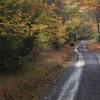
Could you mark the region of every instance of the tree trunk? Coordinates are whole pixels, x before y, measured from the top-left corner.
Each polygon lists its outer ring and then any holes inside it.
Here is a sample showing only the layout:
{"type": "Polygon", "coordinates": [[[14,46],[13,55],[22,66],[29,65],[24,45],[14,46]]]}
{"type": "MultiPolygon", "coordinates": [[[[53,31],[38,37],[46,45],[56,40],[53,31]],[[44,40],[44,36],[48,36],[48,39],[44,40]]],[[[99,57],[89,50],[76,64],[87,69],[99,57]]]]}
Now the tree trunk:
{"type": "Polygon", "coordinates": [[[96,18],[97,27],[98,29],[98,33],[100,33],[100,27],[98,19],[96,18]]]}

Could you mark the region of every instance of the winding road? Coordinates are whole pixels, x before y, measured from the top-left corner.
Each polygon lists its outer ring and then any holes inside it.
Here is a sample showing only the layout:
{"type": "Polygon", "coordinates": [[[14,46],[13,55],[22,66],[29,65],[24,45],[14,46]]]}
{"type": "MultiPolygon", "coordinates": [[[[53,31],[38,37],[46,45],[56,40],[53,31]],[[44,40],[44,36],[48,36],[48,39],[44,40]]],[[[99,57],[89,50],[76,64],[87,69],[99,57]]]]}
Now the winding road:
{"type": "Polygon", "coordinates": [[[86,48],[87,41],[83,41],[81,42],[75,47],[75,51],[77,55],[77,57],[74,57],[78,59],[71,61],[74,63],[70,64],[70,65],[69,69],[65,71],[63,75],[60,78],[55,84],[54,87],[52,87],[48,95],[44,100],[100,100],[100,55],[98,54],[93,53],[89,52],[86,48]]]}

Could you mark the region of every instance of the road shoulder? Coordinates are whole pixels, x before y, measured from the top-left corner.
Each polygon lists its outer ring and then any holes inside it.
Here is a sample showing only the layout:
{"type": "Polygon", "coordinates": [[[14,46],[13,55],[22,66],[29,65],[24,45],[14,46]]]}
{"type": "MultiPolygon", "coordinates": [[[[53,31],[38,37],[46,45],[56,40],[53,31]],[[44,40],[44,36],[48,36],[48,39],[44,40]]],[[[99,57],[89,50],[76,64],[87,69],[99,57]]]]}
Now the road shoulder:
{"type": "Polygon", "coordinates": [[[100,43],[94,42],[93,42],[89,44],[88,43],[87,47],[90,52],[92,52],[100,54],[100,43]]]}

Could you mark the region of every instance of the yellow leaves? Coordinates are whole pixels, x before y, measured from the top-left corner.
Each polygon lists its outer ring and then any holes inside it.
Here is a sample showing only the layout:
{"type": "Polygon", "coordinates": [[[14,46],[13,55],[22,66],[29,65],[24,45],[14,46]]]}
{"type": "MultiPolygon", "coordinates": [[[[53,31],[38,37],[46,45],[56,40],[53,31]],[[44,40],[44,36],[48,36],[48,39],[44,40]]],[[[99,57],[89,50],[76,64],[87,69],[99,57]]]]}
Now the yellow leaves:
{"type": "Polygon", "coordinates": [[[47,25],[40,24],[36,25],[32,25],[32,29],[35,30],[43,30],[47,28],[49,26],[47,25]]]}
{"type": "Polygon", "coordinates": [[[55,4],[50,5],[46,5],[45,3],[45,5],[44,9],[45,7],[44,11],[49,12],[47,13],[51,12],[56,9],[56,8],[55,4]]]}
{"type": "Polygon", "coordinates": [[[97,25],[94,21],[94,23],[90,25],[92,25],[92,31],[95,33],[97,33],[97,25]]]}
{"type": "Polygon", "coordinates": [[[78,23],[79,19],[78,20],[77,16],[73,16],[75,17],[72,17],[72,22],[74,23],[78,23]]]}
{"type": "Polygon", "coordinates": [[[26,23],[25,22],[21,22],[23,23],[20,23],[20,27],[26,27],[26,23]]]}
{"type": "Polygon", "coordinates": [[[59,29],[58,36],[63,38],[64,36],[65,38],[66,30],[66,26],[62,24],[62,25],[59,26],[59,29]]]}

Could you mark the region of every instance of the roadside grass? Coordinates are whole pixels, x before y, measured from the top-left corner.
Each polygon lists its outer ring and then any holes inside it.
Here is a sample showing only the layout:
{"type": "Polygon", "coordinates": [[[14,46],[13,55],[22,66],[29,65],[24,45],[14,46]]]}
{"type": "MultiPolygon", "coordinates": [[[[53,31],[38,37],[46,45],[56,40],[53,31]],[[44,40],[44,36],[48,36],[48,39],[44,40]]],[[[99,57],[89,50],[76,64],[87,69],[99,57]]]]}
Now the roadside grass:
{"type": "Polygon", "coordinates": [[[10,76],[4,75],[0,75],[0,100],[41,100],[40,98],[47,93],[48,89],[52,83],[54,83],[61,74],[68,66],[67,66],[73,54],[73,48],[67,45],[67,46],[64,47],[58,50],[47,50],[42,52],[39,56],[36,61],[32,61],[34,60],[34,58],[31,54],[30,60],[32,60],[27,63],[26,71],[23,72],[25,73],[22,73],[14,75],[8,75],[10,76]]]}
{"type": "Polygon", "coordinates": [[[100,43],[96,42],[92,42],[92,43],[87,46],[87,47],[89,50],[89,51],[97,53],[100,53],[100,43]]]}

